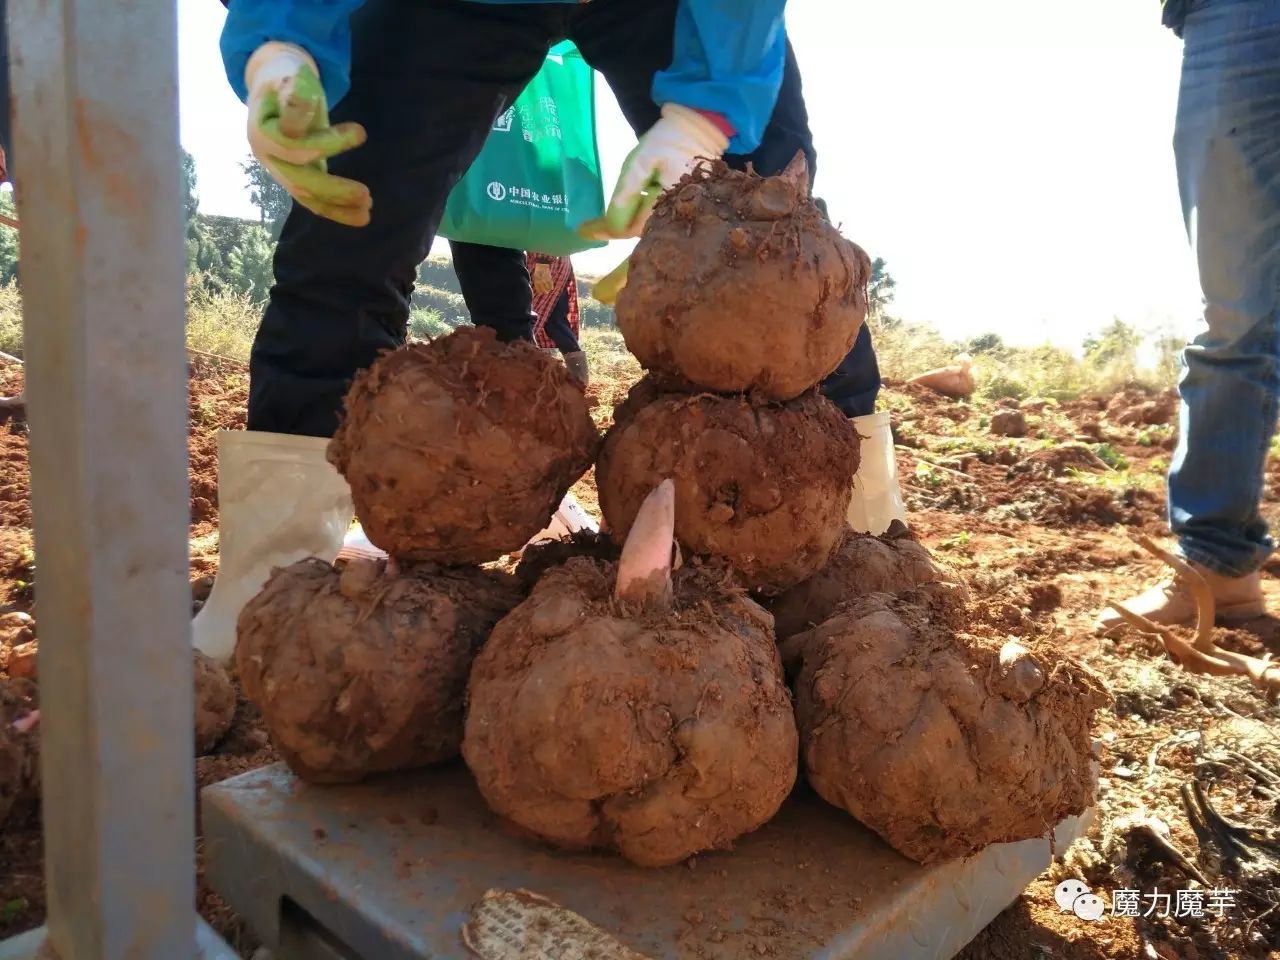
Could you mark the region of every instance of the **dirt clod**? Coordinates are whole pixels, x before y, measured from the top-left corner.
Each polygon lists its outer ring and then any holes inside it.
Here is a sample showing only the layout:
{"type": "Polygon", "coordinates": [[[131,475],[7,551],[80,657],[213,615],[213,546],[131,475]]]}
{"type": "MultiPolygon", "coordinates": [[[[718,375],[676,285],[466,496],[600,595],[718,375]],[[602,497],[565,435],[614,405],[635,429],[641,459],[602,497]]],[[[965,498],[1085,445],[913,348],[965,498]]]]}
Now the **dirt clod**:
{"type": "Polygon", "coordinates": [[[629,278],[617,301],[618,324],[627,344],[645,369],[684,380],[700,388],[722,392],[756,392],[767,399],[790,400],[805,392],[834,370],[853,344],[866,314],[870,260],[865,252],[841,236],[808,196],[806,185],[786,176],[763,178],[715,162],[698,168],[662,197],[630,259],[629,278]]]}
{"type": "Polygon", "coordinates": [[[196,650],[194,656],[194,690],[195,712],[194,718],[195,750],[197,756],[210,753],[226,735],[231,726],[236,707],[236,692],[228,673],[220,664],[196,650]]]}
{"type": "Polygon", "coordinates": [[[397,558],[455,564],[490,562],[519,549],[546,526],[567,490],[589,467],[599,441],[582,387],[571,379],[562,366],[528,343],[498,344],[491,330],[466,327],[429,343],[413,343],[383,356],[355,379],[346,401],[346,414],[329,447],[328,457],[350,482],[357,514],[368,539],[397,558]]]}
{"type": "Polygon", "coordinates": [[[388,575],[385,562],[353,561],[341,570],[314,558],[276,571],[263,590],[243,611],[238,622],[237,669],[246,694],[260,709],[274,745],[297,775],[313,782],[351,782],[373,773],[423,766],[457,756],[462,733],[463,696],[470,663],[492,626],[519,598],[511,578],[472,568],[445,569],[424,565],[388,575]]]}
{"type": "Polygon", "coordinates": [[[949,585],[934,584],[895,598],[879,593],[854,602],[818,628],[794,638],[801,664],[794,690],[806,770],[812,785],[826,800],[846,810],[906,856],[923,864],[970,855],[991,844],[1042,836],[1063,818],[1082,812],[1092,799],[1096,781],[1090,766],[1090,726],[1094,710],[1107,701],[1100,681],[1085,669],[1045,645],[1024,646],[964,633],[964,612],[949,585]]]}
{"type": "Polygon", "coordinates": [[[10,677],[14,679],[24,679],[34,681],[38,679],[38,645],[36,641],[30,641],[16,645],[9,650],[7,669],[10,677]]]}
{"type": "Polygon", "coordinates": [[[13,646],[30,641],[35,638],[35,621],[29,614],[21,612],[13,612],[0,615],[0,646],[13,646]]]}
{"type": "Polygon", "coordinates": [[[616,412],[596,469],[602,510],[613,536],[625,537],[645,496],[663,479],[674,479],[676,490],[676,536],[682,547],[696,554],[723,558],[739,571],[748,587],[775,594],[813,575],[827,563],[843,533],[853,477],[858,461],[858,439],[849,421],[829,402],[814,392],[784,404],[763,404],[741,397],[659,394],[652,383],[642,380],[616,412]]]}
{"type": "Polygon", "coordinates": [[[13,724],[27,717],[39,706],[36,684],[24,679],[0,679],[0,830],[11,822],[17,822],[35,812],[38,807],[39,789],[39,729],[20,729],[13,724]]]}
{"type": "Polygon", "coordinates": [[[673,608],[636,606],[613,598],[615,565],[577,558],[546,574],[529,598],[499,624],[475,664],[469,686],[464,756],[486,800],[496,812],[544,840],[572,849],[608,848],[641,865],[674,864],[702,850],[722,848],[768,821],[789,793],[796,775],[796,728],[767,613],[732,585],[724,571],[689,567],[675,573],[673,608]]]}
{"type": "Polygon", "coordinates": [[[1028,429],[1025,415],[1019,409],[1001,409],[991,414],[990,431],[993,435],[1007,437],[1025,437],[1028,429]]]}

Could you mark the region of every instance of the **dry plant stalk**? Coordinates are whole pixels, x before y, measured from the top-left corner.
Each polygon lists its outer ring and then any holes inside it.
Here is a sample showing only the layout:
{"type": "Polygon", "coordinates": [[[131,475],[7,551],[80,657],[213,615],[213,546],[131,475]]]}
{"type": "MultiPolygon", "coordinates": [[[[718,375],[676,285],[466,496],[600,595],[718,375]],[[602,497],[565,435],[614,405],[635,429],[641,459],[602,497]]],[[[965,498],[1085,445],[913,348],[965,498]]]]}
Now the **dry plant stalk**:
{"type": "Polygon", "coordinates": [[[1116,601],[1109,603],[1128,623],[1143,633],[1158,637],[1173,660],[1181,666],[1194,672],[1223,676],[1247,676],[1260,689],[1270,697],[1280,696],[1280,664],[1273,663],[1268,656],[1260,658],[1225,650],[1215,644],[1212,636],[1216,614],[1213,592],[1205,580],[1187,561],[1163,549],[1143,534],[1135,534],[1131,537],[1136,544],[1171,567],[1186,583],[1192,592],[1197,611],[1196,637],[1193,643],[1188,643],[1171,630],[1129,610],[1116,601]]]}

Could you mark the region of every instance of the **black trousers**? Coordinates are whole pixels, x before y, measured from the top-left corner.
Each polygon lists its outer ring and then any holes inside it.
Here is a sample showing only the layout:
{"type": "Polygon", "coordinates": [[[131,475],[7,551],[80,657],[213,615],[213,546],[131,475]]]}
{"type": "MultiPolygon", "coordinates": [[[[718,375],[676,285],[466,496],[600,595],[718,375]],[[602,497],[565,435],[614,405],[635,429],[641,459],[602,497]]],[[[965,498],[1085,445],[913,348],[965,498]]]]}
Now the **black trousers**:
{"type": "Polygon", "coordinates": [[[7,163],[10,179],[13,175],[14,161],[11,125],[13,106],[11,102],[10,63],[8,47],[7,0],[0,0],[0,145],[6,152],[7,163]]]}
{"type": "MultiPolygon", "coordinates": [[[[295,205],[285,224],[275,256],[275,284],[252,350],[248,428],[257,430],[329,437],[336,428],[343,396],[354,373],[404,341],[413,283],[439,224],[447,196],[479,152],[493,122],[539,69],[550,45],[568,36],[610,85],[628,122],[639,132],[648,129],[660,116],[650,92],[653,75],[671,63],[676,0],[596,0],[587,4],[487,4],[456,0],[370,0],[353,15],[352,90],[332,111],[333,122],[352,120],[365,124],[369,142],[330,161],[332,172],[367,183],[373,195],[372,224],[355,230],[324,220],[295,205]]],[[[771,123],[760,148],[751,155],[759,173],[777,173],[799,148],[814,156],[793,56],[789,56],[795,89],[778,98],[786,123],[771,123]]],[[[531,291],[523,262],[518,284],[501,281],[496,288],[509,291],[520,285],[519,301],[500,311],[511,318],[527,314],[531,291]]],[[[486,297],[492,277],[470,288],[486,297]]]]}
{"type": "Polygon", "coordinates": [[[567,284],[549,313],[544,331],[562,354],[581,352],[580,343],[569,321],[570,309],[569,288],[567,284]]]}
{"type": "Polygon", "coordinates": [[[525,251],[450,240],[449,244],[455,272],[473,324],[493,328],[501,342],[532,338],[532,327],[535,317],[532,308],[532,289],[525,251]]]}

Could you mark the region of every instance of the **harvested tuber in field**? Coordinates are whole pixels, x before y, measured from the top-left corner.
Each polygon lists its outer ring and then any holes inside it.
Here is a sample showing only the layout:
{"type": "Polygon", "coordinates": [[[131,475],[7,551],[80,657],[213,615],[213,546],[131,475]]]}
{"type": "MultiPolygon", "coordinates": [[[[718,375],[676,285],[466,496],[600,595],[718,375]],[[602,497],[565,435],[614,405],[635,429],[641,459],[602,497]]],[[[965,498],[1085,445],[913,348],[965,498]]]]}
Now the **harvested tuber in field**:
{"type": "MultiPolygon", "coordinates": [[[[1100,605],[1164,574],[1127,536],[1134,528],[1161,535],[1164,474],[1175,430],[1167,396],[1135,389],[1093,400],[1018,403],[1028,428],[1023,438],[995,437],[988,426],[998,404],[980,399],[962,403],[890,383],[881,404],[893,413],[899,465],[914,535],[931,551],[942,575],[963,577],[978,617],[968,630],[1071,653],[1103,680],[1111,699],[1097,711],[1099,793],[1096,818],[1087,835],[969,946],[963,960],[1150,960],[1234,960],[1273,957],[1280,938],[1280,874],[1274,854],[1256,842],[1276,835],[1279,786],[1268,778],[1280,769],[1280,712],[1245,680],[1194,675],[1169,662],[1156,642],[1123,628],[1110,638],[1094,637],[1089,624],[1100,605]],[[1053,889],[1065,879],[1077,879],[1103,895],[1109,912],[1094,923],[1059,910],[1053,889]],[[1151,902],[1152,891],[1175,898],[1182,889],[1205,905],[1216,889],[1231,906],[1178,917],[1151,902]],[[1217,815],[1206,828],[1198,814],[1197,792],[1217,815]],[[1142,891],[1137,917],[1118,893],[1142,891]],[[1181,855],[1204,879],[1191,877],[1169,849],[1181,855]]],[[[0,419],[0,611],[34,614],[34,621],[0,619],[0,677],[7,676],[12,650],[38,636],[38,573],[31,548],[25,422],[0,419]]],[[[237,423],[244,409],[245,376],[237,367],[200,364],[191,371],[192,609],[199,606],[216,563],[215,429],[237,423]]],[[[39,926],[44,906],[39,818],[15,810],[0,829],[0,936],[39,926]]],[[[232,727],[212,751],[196,758],[196,781],[202,785],[278,760],[257,709],[245,699],[239,681],[232,727]]],[[[1219,644],[1250,653],[1280,652],[1280,620],[1266,617],[1215,634],[1219,644]]],[[[214,895],[202,889],[200,910],[248,959],[257,945],[214,895]]],[[[603,379],[591,387],[599,427],[609,427],[609,408],[630,384],[603,379]]],[[[1277,520],[1279,463],[1271,467],[1264,513],[1277,520]]],[[[1280,610],[1280,565],[1266,570],[1265,589],[1273,609],[1280,610]]],[[[20,371],[0,366],[0,394],[21,390],[20,371]]],[[[574,488],[586,503],[595,500],[592,473],[574,488]]],[[[918,555],[904,567],[932,577],[918,555]]],[[[788,881],[779,874],[776,893],[784,903],[788,881]]],[[[714,854],[698,862],[714,868],[714,854]]]]}

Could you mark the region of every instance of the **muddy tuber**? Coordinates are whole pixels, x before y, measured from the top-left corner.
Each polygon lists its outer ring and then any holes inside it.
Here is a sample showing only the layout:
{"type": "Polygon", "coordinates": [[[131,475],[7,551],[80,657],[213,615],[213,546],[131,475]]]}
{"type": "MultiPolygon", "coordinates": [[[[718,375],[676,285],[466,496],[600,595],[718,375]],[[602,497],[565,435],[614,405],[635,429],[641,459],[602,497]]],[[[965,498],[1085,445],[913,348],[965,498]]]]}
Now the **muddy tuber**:
{"type": "Polygon", "coordinates": [[[427,565],[390,572],[385,561],[352,560],[342,570],[312,558],[275,571],[262,592],[244,608],[239,618],[236,664],[247,697],[259,707],[274,745],[295,773],[312,782],[351,782],[373,773],[418,767],[456,757],[462,734],[463,695],[472,660],[494,623],[520,599],[512,578],[472,568],[442,569],[427,565]]]}
{"type": "Polygon", "coordinates": [[[355,379],[346,400],[345,416],[329,447],[328,458],[349,481],[357,514],[369,540],[396,558],[452,564],[485,563],[520,549],[547,524],[566,491],[590,467],[599,441],[582,387],[570,378],[563,366],[526,342],[499,344],[490,329],[465,328],[429,343],[414,343],[382,356],[355,379]]]}
{"type": "Polygon", "coordinates": [[[673,486],[666,482],[649,498],[632,528],[618,564],[578,557],[546,573],[530,597],[499,624],[472,669],[463,753],[487,802],[496,812],[537,837],[569,849],[611,848],[639,865],[674,864],[700,851],[725,848],[772,817],[788,794],[796,777],[797,745],[794,719],[773,637],[771,618],[719,570],[689,566],[672,575],[672,514],[677,508],[673,486]]]}
{"type": "Polygon", "coordinates": [[[833,371],[852,346],[866,315],[870,260],[865,252],[841,236],[808,195],[808,179],[801,160],[781,175],[765,178],[731,169],[721,161],[701,166],[661,197],[629,262],[628,278],[616,301],[618,324],[628,347],[647,371],[717,392],[752,392],[770,400],[789,400],[801,395],[833,371]]]}

